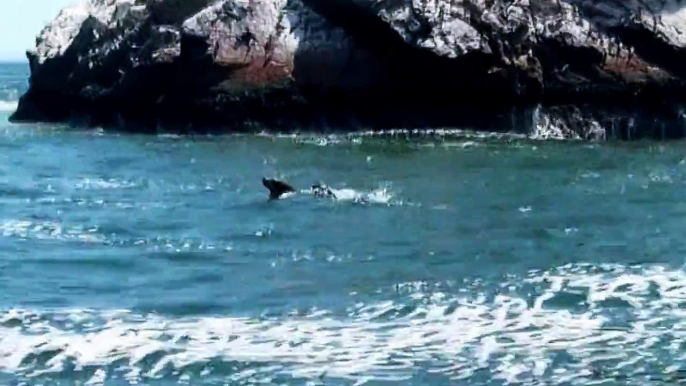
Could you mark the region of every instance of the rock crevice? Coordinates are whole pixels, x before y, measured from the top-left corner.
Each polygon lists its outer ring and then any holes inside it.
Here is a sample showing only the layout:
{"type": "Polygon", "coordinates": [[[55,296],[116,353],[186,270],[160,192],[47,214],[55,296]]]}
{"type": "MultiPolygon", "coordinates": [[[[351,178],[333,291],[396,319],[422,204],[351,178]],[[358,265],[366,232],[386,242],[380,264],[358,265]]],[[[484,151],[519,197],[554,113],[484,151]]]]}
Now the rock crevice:
{"type": "Polygon", "coordinates": [[[35,49],[27,53],[31,71],[30,88],[22,98],[12,121],[74,121],[138,131],[242,131],[255,129],[255,125],[270,125],[276,130],[381,128],[466,127],[479,130],[526,132],[537,138],[678,138],[684,136],[685,68],[681,64],[686,56],[686,4],[672,0],[340,0],[92,0],[63,10],[38,36],[35,49]]]}

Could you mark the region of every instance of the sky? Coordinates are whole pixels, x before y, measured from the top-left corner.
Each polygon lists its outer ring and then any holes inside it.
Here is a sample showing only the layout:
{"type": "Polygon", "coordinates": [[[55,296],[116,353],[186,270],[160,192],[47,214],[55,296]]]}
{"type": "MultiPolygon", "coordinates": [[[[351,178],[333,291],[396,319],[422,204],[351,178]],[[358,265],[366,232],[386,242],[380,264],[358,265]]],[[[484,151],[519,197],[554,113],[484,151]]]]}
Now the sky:
{"type": "Polygon", "coordinates": [[[0,61],[26,61],[25,54],[26,50],[35,46],[35,38],[47,22],[53,19],[63,7],[85,0],[0,0],[0,61]]]}

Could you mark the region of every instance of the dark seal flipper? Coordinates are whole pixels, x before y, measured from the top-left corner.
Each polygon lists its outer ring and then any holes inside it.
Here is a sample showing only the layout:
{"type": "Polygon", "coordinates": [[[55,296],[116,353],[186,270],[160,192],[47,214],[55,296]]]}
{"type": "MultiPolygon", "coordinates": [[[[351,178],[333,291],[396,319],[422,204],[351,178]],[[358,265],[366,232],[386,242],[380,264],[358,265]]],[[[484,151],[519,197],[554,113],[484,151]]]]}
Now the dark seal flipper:
{"type": "Polygon", "coordinates": [[[270,191],[269,199],[278,199],[284,194],[290,192],[295,192],[295,189],[289,185],[281,181],[270,179],[263,178],[262,181],[263,185],[270,191]]]}

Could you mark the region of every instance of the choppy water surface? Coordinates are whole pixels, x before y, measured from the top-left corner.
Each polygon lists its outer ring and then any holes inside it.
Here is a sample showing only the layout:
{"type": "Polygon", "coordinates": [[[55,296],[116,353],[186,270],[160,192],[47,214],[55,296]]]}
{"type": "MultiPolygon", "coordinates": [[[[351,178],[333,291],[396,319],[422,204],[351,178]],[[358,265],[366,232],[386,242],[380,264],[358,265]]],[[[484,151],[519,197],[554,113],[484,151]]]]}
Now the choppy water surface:
{"type": "MultiPolygon", "coordinates": [[[[466,139],[407,141],[361,137],[350,139],[262,136],[190,137],[118,135],[97,130],[68,130],[57,126],[0,124],[0,381],[4,384],[211,385],[236,384],[341,385],[678,384],[686,379],[686,274],[682,267],[686,250],[686,149],[682,143],[595,144],[466,139]],[[303,194],[268,203],[261,176],[282,178],[303,190],[321,180],[333,186],[344,199],[336,202],[303,194]]],[[[0,67],[0,122],[5,122],[27,77],[23,66],[0,67]]]]}

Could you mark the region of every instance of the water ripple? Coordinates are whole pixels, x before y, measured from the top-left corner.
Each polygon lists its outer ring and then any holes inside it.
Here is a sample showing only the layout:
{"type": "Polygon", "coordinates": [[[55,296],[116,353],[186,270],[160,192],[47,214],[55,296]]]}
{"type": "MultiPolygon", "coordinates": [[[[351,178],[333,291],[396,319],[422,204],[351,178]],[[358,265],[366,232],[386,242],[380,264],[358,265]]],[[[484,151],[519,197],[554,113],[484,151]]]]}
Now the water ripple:
{"type": "MultiPolygon", "coordinates": [[[[498,293],[478,291],[472,296],[457,296],[417,282],[399,285],[410,299],[353,305],[344,319],[320,308],[280,318],[221,317],[173,318],[152,314],[143,315],[125,311],[70,310],[43,312],[13,309],[0,313],[0,368],[30,377],[58,376],[69,367],[83,376],[120,377],[140,380],[160,378],[177,379],[187,376],[222,374],[222,367],[238,363],[251,364],[250,371],[229,371],[232,381],[245,381],[257,374],[269,378],[287,376],[302,379],[328,378],[335,380],[400,382],[410,380],[418,369],[424,368],[433,375],[456,381],[466,380],[473,384],[487,384],[479,376],[485,371],[492,379],[508,383],[536,384],[540,378],[556,383],[586,384],[599,378],[639,382],[644,376],[676,377],[685,358],[686,326],[684,310],[686,295],[686,272],[658,267],[568,265],[503,282],[498,293]],[[623,326],[618,329],[615,308],[624,308],[623,326]]],[[[480,288],[478,281],[465,286],[452,283],[461,288],[480,288]]]]}

